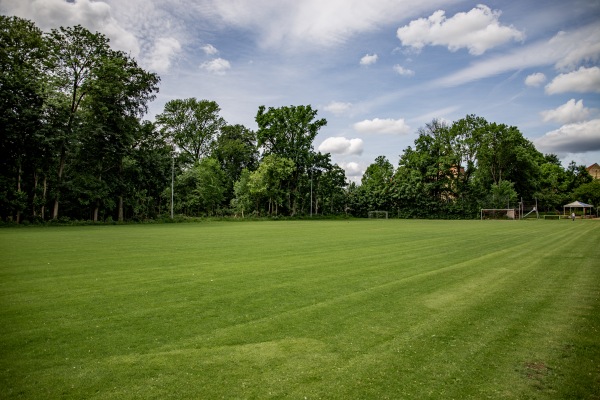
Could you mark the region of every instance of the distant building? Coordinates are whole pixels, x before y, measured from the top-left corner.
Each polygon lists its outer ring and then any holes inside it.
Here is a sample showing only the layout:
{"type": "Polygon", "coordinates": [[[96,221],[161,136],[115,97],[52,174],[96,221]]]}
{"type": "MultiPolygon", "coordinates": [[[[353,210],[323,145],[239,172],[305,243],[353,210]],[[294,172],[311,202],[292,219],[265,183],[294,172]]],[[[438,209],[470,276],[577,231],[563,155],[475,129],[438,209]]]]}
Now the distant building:
{"type": "Polygon", "coordinates": [[[586,168],[588,172],[594,179],[599,179],[600,181],[600,166],[598,163],[594,163],[594,164],[586,168]]]}

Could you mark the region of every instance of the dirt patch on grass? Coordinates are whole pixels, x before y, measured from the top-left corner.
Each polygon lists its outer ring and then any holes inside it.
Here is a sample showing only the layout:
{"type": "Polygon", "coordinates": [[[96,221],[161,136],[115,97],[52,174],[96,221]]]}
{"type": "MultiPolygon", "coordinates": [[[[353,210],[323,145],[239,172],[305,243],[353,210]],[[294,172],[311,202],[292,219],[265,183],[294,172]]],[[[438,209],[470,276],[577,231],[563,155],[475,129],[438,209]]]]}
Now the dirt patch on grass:
{"type": "Polygon", "coordinates": [[[540,380],[549,374],[550,369],[545,363],[541,362],[528,362],[524,364],[526,377],[530,379],[540,380]]]}
{"type": "Polygon", "coordinates": [[[532,386],[537,390],[545,392],[552,392],[551,385],[550,381],[548,381],[548,377],[552,374],[552,368],[545,363],[540,361],[533,362],[527,362],[523,364],[523,373],[532,386]]]}

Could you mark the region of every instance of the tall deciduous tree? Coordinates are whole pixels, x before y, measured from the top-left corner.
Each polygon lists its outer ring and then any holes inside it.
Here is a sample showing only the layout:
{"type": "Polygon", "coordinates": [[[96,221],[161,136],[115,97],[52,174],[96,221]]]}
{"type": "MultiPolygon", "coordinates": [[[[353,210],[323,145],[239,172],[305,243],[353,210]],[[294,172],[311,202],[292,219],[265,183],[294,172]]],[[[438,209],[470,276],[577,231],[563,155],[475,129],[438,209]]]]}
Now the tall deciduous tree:
{"type": "MultiPolygon", "coordinates": [[[[45,61],[47,57],[47,46],[41,32],[32,22],[16,17],[0,16],[0,210],[3,210],[1,217],[14,217],[18,222],[29,201],[24,180],[25,175],[36,184],[40,165],[44,159],[48,144],[40,134],[42,127],[44,96],[44,87],[45,61]]],[[[37,213],[37,205],[33,200],[33,213],[37,213]]],[[[29,191],[35,194],[35,188],[29,191]]]]}
{"type": "Polygon", "coordinates": [[[263,149],[265,155],[273,154],[291,160],[294,164],[294,169],[288,181],[289,194],[288,199],[288,210],[292,215],[296,213],[297,203],[301,196],[299,192],[301,176],[306,173],[310,165],[314,153],[313,142],[320,128],[328,124],[325,119],[315,120],[318,111],[309,106],[293,106],[277,108],[270,107],[267,111],[266,106],[260,106],[255,119],[258,125],[257,137],[259,146],[263,149]]]}
{"type": "Polygon", "coordinates": [[[234,184],[234,197],[231,201],[231,205],[237,216],[237,213],[240,213],[242,218],[244,218],[246,212],[250,212],[254,204],[253,198],[250,192],[250,184],[251,172],[247,169],[243,169],[239,178],[234,184]]]}
{"type": "Polygon", "coordinates": [[[522,197],[530,199],[534,196],[539,178],[539,164],[543,159],[542,154],[538,152],[530,141],[523,137],[522,133],[515,127],[502,124],[490,123],[483,135],[477,157],[478,165],[478,176],[487,188],[493,184],[497,185],[503,181],[513,182],[515,191],[522,197]]]}
{"type": "MultiPolygon", "coordinates": [[[[89,143],[92,151],[96,151],[97,157],[92,157],[97,180],[108,182],[117,198],[117,217],[119,221],[123,221],[124,215],[124,195],[127,191],[127,184],[124,175],[124,159],[130,156],[139,133],[144,131],[139,129],[139,119],[146,111],[147,103],[154,99],[159,79],[157,75],[147,72],[138,66],[135,60],[129,57],[124,53],[110,50],[94,72],[94,83],[90,85],[87,97],[83,103],[89,114],[89,118],[86,122],[89,132],[85,132],[80,141],[89,143]],[[104,176],[106,172],[109,172],[109,176],[104,176]]],[[[94,216],[97,220],[97,204],[94,216]]]]}
{"type": "Polygon", "coordinates": [[[540,165],[540,171],[539,186],[538,190],[535,194],[538,204],[539,210],[547,211],[558,210],[564,204],[568,203],[565,190],[567,186],[567,175],[558,157],[552,153],[544,157],[544,161],[540,165]]]}
{"type": "Polygon", "coordinates": [[[257,170],[251,173],[248,183],[248,188],[251,196],[256,200],[258,209],[261,201],[267,201],[267,213],[270,215],[277,215],[280,206],[282,206],[285,198],[289,196],[285,183],[294,172],[296,168],[293,161],[287,158],[279,156],[275,154],[270,154],[265,156],[257,170]]]}
{"type": "Polygon", "coordinates": [[[81,103],[91,89],[97,78],[95,73],[105,59],[109,52],[109,41],[107,37],[99,33],[92,33],[78,24],[74,27],[63,27],[52,30],[49,38],[50,42],[51,58],[53,65],[50,76],[56,91],[55,103],[60,109],[60,105],[66,108],[65,112],[54,114],[64,116],[64,120],[55,125],[60,128],[58,134],[56,183],[54,205],[52,215],[54,219],[58,218],[60,197],[65,169],[68,157],[73,150],[81,103]]]}
{"type": "Polygon", "coordinates": [[[390,196],[391,180],[394,174],[394,170],[393,166],[385,156],[378,156],[373,163],[368,166],[361,180],[361,185],[367,196],[368,202],[367,207],[369,211],[378,210],[389,210],[391,207],[391,200],[390,196]]]}
{"type": "Polygon", "coordinates": [[[256,169],[258,165],[258,151],[256,143],[256,134],[251,130],[241,125],[229,125],[221,128],[221,133],[214,142],[211,156],[217,160],[225,174],[225,200],[228,204],[234,196],[234,183],[240,179],[243,170],[247,169],[252,171],[256,169]]]}
{"type": "Polygon", "coordinates": [[[584,184],[592,182],[593,178],[586,169],[585,165],[577,165],[573,160],[569,165],[566,170],[566,184],[565,191],[570,194],[580,186],[584,184]]]}
{"type": "Polygon", "coordinates": [[[216,102],[205,100],[198,100],[194,98],[170,100],[165,105],[163,113],[156,116],[156,123],[161,127],[166,139],[180,150],[185,162],[190,165],[198,162],[204,157],[208,157],[213,143],[226,123],[224,119],[219,116],[220,108],[216,102]]]}
{"type": "Polygon", "coordinates": [[[397,206],[408,216],[439,216],[448,214],[450,205],[457,201],[460,196],[458,182],[463,172],[461,165],[461,156],[457,151],[460,147],[459,143],[449,126],[438,120],[434,120],[418,130],[419,135],[415,142],[415,149],[409,147],[400,158],[399,166],[394,181],[394,193],[397,206]]]}
{"type": "Polygon", "coordinates": [[[177,185],[175,189],[177,194],[178,211],[191,215],[200,215],[204,213],[212,215],[216,212],[222,202],[225,188],[224,183],[224,173],[216,159],[208,157],[203,159],[192,167],[185,170],[177,179],[177,185]]]}
{"type": "Polygon", "coordinates": [[[573,191],[573,197],[578,200],[593,205],[597,210],[600,205],[600,180],[594,180],[582,184],[573,191]]]}
{"type": "Polygon", "coordinates": [[[171,147],[163,140],[162,136],[154,124],[145,120],[139,127],[139,132],[136,136],[136,142],[132,145],[133,151],[128,157],[124,170],[127,175],[128,204],[135,219],[155,218],[167,210],[170,203],[170,192],[168,197],[169,201],[163,203],[161,193],[168,187],[170,191],[172,171],[171,147]]]}
{"type": "Polygon", "coordinates": [[[325,170],[321,175],[318,181],[317,191],[316,214],[320,209],[323,213],[336,214],[340,214],[344,213],[346,204],[345,191],[347,184],[344,170],[340,167],[334,164],[325,170]]]}

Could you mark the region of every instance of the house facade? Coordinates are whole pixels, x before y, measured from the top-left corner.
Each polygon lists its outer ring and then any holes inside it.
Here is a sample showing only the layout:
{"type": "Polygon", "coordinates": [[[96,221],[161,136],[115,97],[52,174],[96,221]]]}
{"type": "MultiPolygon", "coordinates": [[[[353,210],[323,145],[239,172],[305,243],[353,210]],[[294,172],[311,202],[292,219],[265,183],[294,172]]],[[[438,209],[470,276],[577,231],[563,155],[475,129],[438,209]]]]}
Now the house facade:
{"type": "Polygon", "coordinates": [[[586,168],[588,172],[594,179],[599,179],[600,181],[600,166],[598,163],[594,163],[594,164],[586,168]]]}

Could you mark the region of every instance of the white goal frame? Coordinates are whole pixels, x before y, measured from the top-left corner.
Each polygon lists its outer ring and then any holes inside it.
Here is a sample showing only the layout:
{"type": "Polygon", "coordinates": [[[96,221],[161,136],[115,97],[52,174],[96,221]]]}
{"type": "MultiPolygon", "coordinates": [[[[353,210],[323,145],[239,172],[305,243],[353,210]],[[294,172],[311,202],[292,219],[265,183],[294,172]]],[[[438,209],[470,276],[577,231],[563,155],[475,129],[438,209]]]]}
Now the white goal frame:
{"type": "Polygon", "coordinates": [[[564,216],[558,215],[544,215],[544,220],[549,219],[555,219],[559,220],[564,216]]]}
{"type": "Polygon", "coordinates": [[[504,209],[481,209],[480,213],[480,217],[482,221],[484,218],[484,213],[489,212],[503,214],[508,219],[517,220],[518,218],[518,210],[513,208],[508,208],[504,209]]]}
{"type": "Polygon", "coordinates": [[[373,210],[368,212],[368,218],[371,219],[388,219],[388,211],[373,210]]]}

